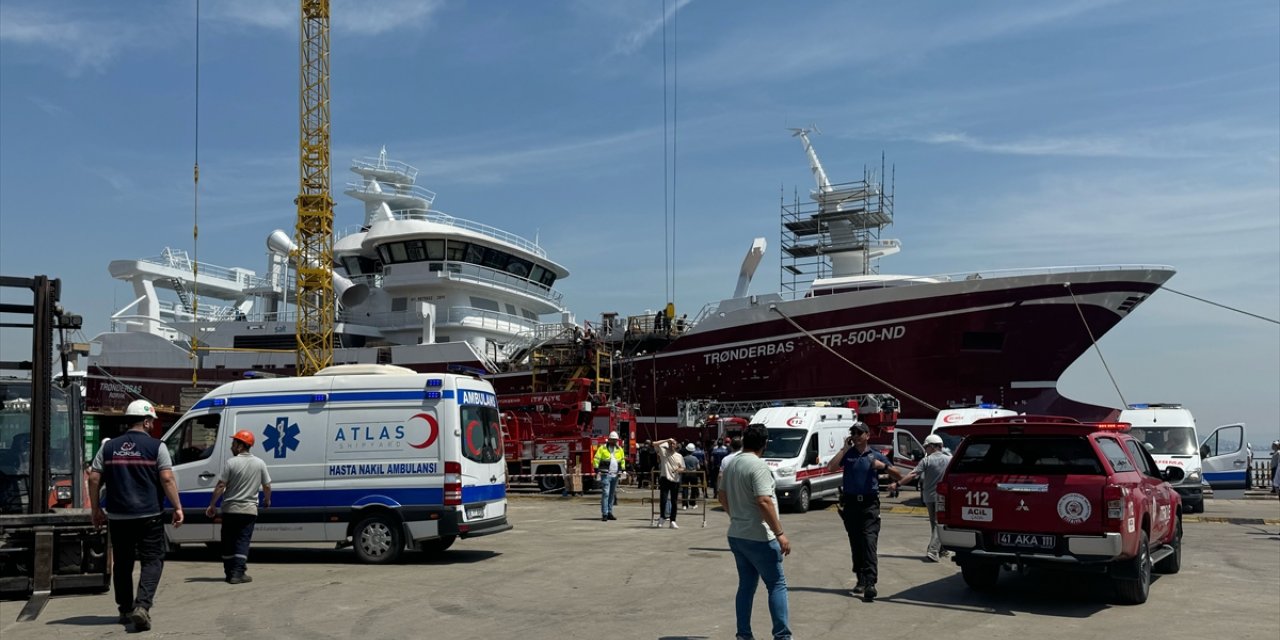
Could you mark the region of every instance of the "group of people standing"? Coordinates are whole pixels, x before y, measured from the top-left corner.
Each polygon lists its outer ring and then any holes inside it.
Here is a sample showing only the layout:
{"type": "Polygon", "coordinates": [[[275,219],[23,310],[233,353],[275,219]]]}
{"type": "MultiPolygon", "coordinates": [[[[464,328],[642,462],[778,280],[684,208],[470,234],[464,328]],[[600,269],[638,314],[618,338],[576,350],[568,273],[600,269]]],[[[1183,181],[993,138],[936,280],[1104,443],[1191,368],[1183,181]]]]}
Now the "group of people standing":
{"type": "MultiPolygon", "coordinates": [[[[792,636],[789,624],[788,595],[783,560],[793,549],[778,516],[774,477],[761,455],[767,443],[768,433],[765,425],[753,424],[747,427],[742,438],[741,453],[723,462],[718,500],[731,519],[727,535],[739,578],[735,600],[736,638],[746,640],[753,638],[750,621],[753,601],[758,584],[763,583],[768,593],[768,605],[772,624],[771,635],[776,640],[789,640],[792,636]]],[[[893,480],[890,489],[920,479],[932,531],[927,556],[938,561],[940,550],[936,521],[936,487],[950,459],[936,435],[925,439],[926,458],[904,477],[885,456],[869,446],[869,431],[865,424],[855,423],[844,443],[828,465],[830,471],[842,470],[842,494],[838,509],[848,535],[855,581],[850,593],[870,603],[876,599],[878,571],[877,545],[880,528],[879,476],[882,471],[893,480]]]]}

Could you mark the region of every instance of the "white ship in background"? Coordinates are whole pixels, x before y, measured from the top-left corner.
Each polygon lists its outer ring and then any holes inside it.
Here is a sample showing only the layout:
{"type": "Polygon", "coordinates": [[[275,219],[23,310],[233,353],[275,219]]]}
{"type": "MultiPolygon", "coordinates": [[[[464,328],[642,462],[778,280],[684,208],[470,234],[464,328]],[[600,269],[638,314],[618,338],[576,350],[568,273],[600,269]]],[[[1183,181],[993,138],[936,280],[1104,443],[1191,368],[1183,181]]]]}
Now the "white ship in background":
{"type": "MultiPolygon", "coordinates": [[[[432,208],[436,194],[416,184],[417,168],[387,158],[385,147],[377,157],[356,159],[350,168],[360,179],[347,183],[343,193],[364,203],[363,224],[336,235],[334,289],[339,304],[335,329],[334,363],[410,362],[428,370],[455,364],[494,370],[537,340],[574,328],[554,283],[570,274],[535,242],[484,224],[454,217],[432,208]]],[[[204,390],[253,370],[291,375],[295,361],[294,287],[295,275],[288,255],[295,245],[287,232],[277,230],[267,237],[268,263],[264,276],[244,268],[228,268],[191,261],[185,252],[166,249],[159,257],[113,261],[108,268],[113,277],[130,282],[137,298],[112,316],[112,331],[97,336],[89,373],[90,408],[108,412],[142,394],[159,404],[179,410],[179,388],[191,384],[194,357],[198,383],[204,390]],[[192,337],[198,338],[200,348],[192,351],[192,337]]]]}

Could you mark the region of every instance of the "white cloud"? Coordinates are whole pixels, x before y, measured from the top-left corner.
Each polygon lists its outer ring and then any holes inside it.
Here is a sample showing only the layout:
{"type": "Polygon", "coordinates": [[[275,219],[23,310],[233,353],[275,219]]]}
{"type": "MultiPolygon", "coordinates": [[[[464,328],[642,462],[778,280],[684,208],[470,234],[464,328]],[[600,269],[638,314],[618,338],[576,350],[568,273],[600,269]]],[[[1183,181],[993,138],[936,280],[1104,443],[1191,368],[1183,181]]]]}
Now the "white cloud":
{"type": "Polygon", "coordinates": [[[676,0],[661,17],[647,20],[617,40],[612,53],[616,55],[628,55],[633,54],[643,47],[676,13],[689,4],[693,0],[676,0]]]}
{"type": "Polygon", "coordinates": [[[66,65],[65,70],[73,76],[88,70],[103,72],[124,49],[148,46],[152,39],[143,37],[144,29],[123,20],[100,19],[73,14],[63,15],[40,8],[0,6],[0,42],[39,49],[55,54],[66,65]]]}
{"type": "MultiPolygon", "coordinates": [[[[443,0],[383,0],[376,2],[361,2],[357,0],[335,0],[331,6],[331,27],[335,33],[362,36],[378,35],[400,29],[425,27],[444,4],[443,0]]],[[[209,6],[208,18],[218,22],[240,26],[286,32],[295,34],[299,23],[299,6],[297,0],[221,0],[209,6]]]]}

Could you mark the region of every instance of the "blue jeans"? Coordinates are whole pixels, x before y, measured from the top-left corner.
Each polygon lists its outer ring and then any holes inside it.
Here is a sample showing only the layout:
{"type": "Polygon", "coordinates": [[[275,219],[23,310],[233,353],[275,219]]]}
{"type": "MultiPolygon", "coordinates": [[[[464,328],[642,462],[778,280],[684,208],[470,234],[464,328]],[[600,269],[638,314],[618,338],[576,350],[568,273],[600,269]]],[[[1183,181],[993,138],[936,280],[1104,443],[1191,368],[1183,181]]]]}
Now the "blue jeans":
{"type": "Polygon", "coordinates": [[[245,575],[248,554],[257,516],[252,514],[235,514],[223,513],[221,528],[221,551],[225,575],[228,579],[237,575],[245,575]]]}
{"type": "Polygon", "coordinates": [[[601,490],[601,508],[602,516],[612,514],[613,498],[616,491],[619,477],[617,475],[611,476],[605,473],[599,474],[601,490]]]}
{"type": "Polygon", "coordinates": [[[729,546],[734,555],[739,580],[735,603],[737,635],[741,638],[752,638],[751,619],[753,601],[758,582],[763,581],[768,592],[768,603],[772,625],[772,637],[777,640],[790,640],[792,634],[789,628],[788,600],[786,580],[783,572],[781,547],[776,540],[767,542],[728,537],[729,546]]]}

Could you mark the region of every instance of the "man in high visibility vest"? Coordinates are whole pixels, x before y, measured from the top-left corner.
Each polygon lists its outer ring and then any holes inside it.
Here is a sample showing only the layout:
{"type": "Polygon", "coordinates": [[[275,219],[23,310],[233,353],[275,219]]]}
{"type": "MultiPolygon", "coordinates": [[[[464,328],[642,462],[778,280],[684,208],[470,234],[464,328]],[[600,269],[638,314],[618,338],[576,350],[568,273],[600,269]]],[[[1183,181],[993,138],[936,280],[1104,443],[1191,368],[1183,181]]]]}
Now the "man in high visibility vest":
{"type": "Polygon", "coordinates": [[[616,520],[613,511],[613,497],[617,489],[619,477],[625,475],[625,453],[618,443],[619,434],[615,431],[609,433],[606,445],[595,449],[594,464],[602,494],[601,501],[602,521],[616,520]]]}

